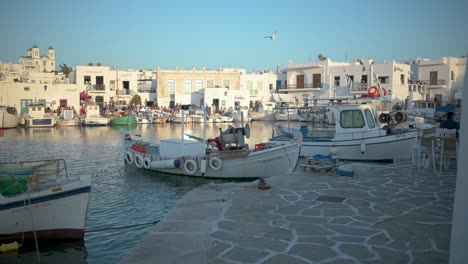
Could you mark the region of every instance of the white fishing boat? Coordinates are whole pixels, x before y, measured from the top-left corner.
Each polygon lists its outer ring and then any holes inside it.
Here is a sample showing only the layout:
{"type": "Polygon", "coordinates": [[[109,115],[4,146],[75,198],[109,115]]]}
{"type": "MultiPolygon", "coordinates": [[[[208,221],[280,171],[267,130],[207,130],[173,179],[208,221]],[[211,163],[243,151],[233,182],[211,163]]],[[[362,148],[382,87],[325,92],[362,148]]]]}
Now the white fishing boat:
{"type": "Polygon", "coordinates": [[[252,121],[270,121],[274,120],[275,116],[275,110],[274,110],[276,103],[274,102],[267,102],[260,104],[260,105],[257,110],[251,111],[249,112],[252,117],[252,121]]]}
{"type": "Polygon", "coordinates": [[[138,114],[140,115],[135,116],[136,120],[136,124],[151,124],[152,122],[148,117],[147,115],[143,114],[138,114]]]}
{"type": "Polygon", "coordinates": [[[0,242],[11,242],[16,241],[20,243],[24,239],[40,238],[60,240],[80,240],[84,238],[86,220],[91,183],[91,177],[80,176],[76,177],[69,177],[65,160],[59,159],[55,160],[30,161],[6,163],[0,163],[0,242]]]}
{"type": "Polygon", "coordinates": [[[190,122],[193,123],[205,123],[203,122],[210,123],[221,123],[225,121],[220,117],[220,115],[219,114],[215,114],[211,116],[209,116],[205,115],[203,110],[194,110],[189,116],[190,122]]]}
{"type": "Polygon", "coordinates": [[[285,108],[280,110],[275,113],[275,120],[280,121],[299,121],[299,112],[297,108],[285,108]]]}
{"type": "Polygon", "coordinates": [[[15,107],[11,107],[3,105],[0,105],[0,129],[3,129],[14,128],[18,127],[20,121],[20,117],[18,115],[17,110],[15,107]]]}
{"type": "Polygon", "coordinates": [[[138,168],[157,171],[165,173],[190,176],[229,179],[251,179],[294,172],[299,157],[301,134],[298,134],[293,138],[280,144],[257,144],[254,149],[250,149],[244,142],[244,137],[249,137],[250,133],[249,126],[238,128],[231,127],[215,138],[206,140],[192,136],[195,140],[184,138],[183,129],[181,138],[161,139],[159,144],[144,141],[140,136],[121,129],[122,149],[126,164],[138,167],[138,168]]]}
{"type": "Polygon", "coordinates": [[[94,105],[90,104],[92,105],[83,105],[82,109],[80,111],[81,117],[81,121],[83,126],[107,126],[109,123],[109,118],[104,116],[101,116],[100,109],[98,105],[94,105]]]}
{"type": "Polygon", "coordinates": [[[56,125],[59,126],[80,126],[81,122],[81,121],[79,117],[74,115],[74,110],[64,110],[58,118],[57,116],[56,125]]]}
{"type": "Polygon", "coordinates": [[[44,103],[30,103],[27,108],[27,113],[22,116],[22,117],[24,121],[24,126],[27,128],[33,128],[54,127],[55,125],[55,121],[56,121],[51,112],[46,112],[46,108],[44,103]]]}
{"type": "Polygon", "coordinates": [[[182,115],[182,112],[178,113],[175,113],[172,115],[171,122],[176,123],[185,123],[185,124],[190,122],[189,114],[190,113],[186,112],[182,115]]]}
{"type": "Polygon", "coordinates": [[[435,121],[435,111],[437,106],[437,102],[433,101],[423,100],[415,100],[410,103],[410,104],[406,110],[407,113],[413,116],[420,117],[422,117],[426,119],[431,119],[435,121]]]}
{"type": "Polygon", "coordinates": [[[276,126],[274,136],[268,141],[273,144],[281,144],[290,140],[292,131],[298,131],[302,132],[304,136],[301,149],[301,155],[306,157],[317,155],[332,155],[341,160],[377,161],[392,160],[396,156],[407,156],[418,135],[422,134],[421,130],[409,127],[405,119],[406,115],[403,113],[397,113],[393,116],[386,114],[377,118],[371,104],[341,104],[336,103],[326,106],[328,114],[336,122],[321,125],[317,125],[313,123],[300,123],[301,127],[292,127],[284,124],[280,126],[276,126]],[[379,125],[379,120],[387,122],[384,126],[379,125]]]}

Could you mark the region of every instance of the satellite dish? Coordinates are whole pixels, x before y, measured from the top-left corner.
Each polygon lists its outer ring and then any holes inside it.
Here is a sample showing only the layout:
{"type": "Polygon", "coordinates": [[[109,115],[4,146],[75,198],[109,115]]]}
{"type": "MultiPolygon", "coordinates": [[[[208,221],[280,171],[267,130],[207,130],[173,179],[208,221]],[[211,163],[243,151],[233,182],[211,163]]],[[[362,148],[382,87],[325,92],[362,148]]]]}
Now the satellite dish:
{"type": "Polygon", "coordinates": [[[322,54],[319,54],[318,57],[319,60],[322,61],[326,60],[328,58],[322,54]]]}

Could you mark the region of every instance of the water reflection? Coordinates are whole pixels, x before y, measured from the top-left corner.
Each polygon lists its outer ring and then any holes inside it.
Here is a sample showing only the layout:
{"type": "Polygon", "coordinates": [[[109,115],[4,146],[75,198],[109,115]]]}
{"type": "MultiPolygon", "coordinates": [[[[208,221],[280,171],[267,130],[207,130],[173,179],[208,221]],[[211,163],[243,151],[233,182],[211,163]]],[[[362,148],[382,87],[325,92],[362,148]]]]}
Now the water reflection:
{"type": "Polygon", "coordinates": [[[2,254],[0,254],[0,263],[4,264],[13,263],[22,263],[26,264],[42,262],[40,263],[60,264],[64,263],[71,264],[79,264],[86,263],[87,253],[85,243],[84,241],[53,243],[49,243],[40,241],[39,248],[39,258],[37,254],[36,247],[33,242],[20,247],[20,251],[13,251],[2,254]]]}
{"type": "MultiPolygon", "coordinates": [[[[51,159],[62,158],[66,160],[70,176],[83,174],[92,176],[93,182],[90,197],[86,230],[107,229],[99,232],[86,232],[84,241],[80,243],[39,244],[41,251],[41,263],[116,263],[155,226],[152,223],[158,220],[168,212],[182,195],[196,187],[207,183],[213,180],[162,174],[157,172],[142,170],[124,165],[123,157],[120,153],[120,144],[119,129],[124,128],[140,134],[146,140],[157,142],[161,139],[181,136],[182,124],[161,124],[139,125],[131,127],[62,127],[42,129],[15,129],[5,130],[0,140],[0,160],[4,162],[26,160],[51,159]],[[118,229],[113,228],[147,223],[141,226],[118,229]]],[[[251,137],[245,141],[251,145],[268,140],[271,135],[271,124],[263,122],[252,122],[251,127],[251,137]]],[[[36,263],[35,248],[29,251],[22,248],[16,255],[0,255],[0,263],[36,263]]],[[[203,138],[203,124],[196,124],[183,125],[184,132],[203,138]]],[[[230,124],[207,124],[207,138],[219,136],[219,128],[224,131],[230,124]]]]}

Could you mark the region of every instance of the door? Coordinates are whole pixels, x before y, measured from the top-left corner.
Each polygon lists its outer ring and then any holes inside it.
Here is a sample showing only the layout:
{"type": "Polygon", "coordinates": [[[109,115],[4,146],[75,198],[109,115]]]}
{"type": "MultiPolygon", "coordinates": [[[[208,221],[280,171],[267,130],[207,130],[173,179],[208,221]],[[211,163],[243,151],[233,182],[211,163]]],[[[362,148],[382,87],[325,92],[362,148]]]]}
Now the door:
{"type": "Polygon", "coordinates": [[[321,88],[321,74],[313,74],[313,88],[321,88]]]}
{"type": "Polygon", "coordinates": [[[213,99],[213,103],[214,107],[213,112],[218,112],[219,108],[219,99],[213,99]]]}
{"type": "Polygon", "coordinates": [[[437,80],[438,76],[437,75],[437,71],[431,71],[430,74],[430,85],[437,85],[437,80]]]}
{"type": "Polygon", "coordinates": [[[68,108],[67,100],[65,99],[60,99],[59,102],[60,107],[68,108]]]}
{"type": "Polygon", "coordinates": [[[28,113],[28,105],[34,101],[31,99],[22,99],[20,100],[21,106],[21,114],[25,114],[28,113]]]}
{"type": "Polygon", "coordinates": [[[296,88],[304,88],[304,75],[297,75],[296,78],[296,88]]]}

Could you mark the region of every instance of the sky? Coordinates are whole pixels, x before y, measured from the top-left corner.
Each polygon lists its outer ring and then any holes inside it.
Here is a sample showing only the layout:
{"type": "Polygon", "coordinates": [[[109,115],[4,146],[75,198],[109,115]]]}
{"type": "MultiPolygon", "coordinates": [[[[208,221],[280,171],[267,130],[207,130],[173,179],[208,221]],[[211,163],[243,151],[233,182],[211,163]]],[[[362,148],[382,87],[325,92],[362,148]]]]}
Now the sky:
{"type": "Polygon", "coordinates": [[[234,1],[174,0],[167,1],[153,0],[81,0],[77,1],[29,0],[2,1],[0,12],[0,61],[15,63],[34,45],[38,46],[43,55],[51,45],[56,51],[56,65],[66,64],[70,67],[91,63],[140,70],[155,69],[158,65],[163,69],[187,69],[205,67],[209,69],[241,67],[249,72],[286,68],[289,61],[301,63],[317,60],[317,55],[322,54],[334,61],[354,61],[360,58],[371,58],[380,63],[418,57],[432,59],[448,56],[458,57],[468,55],[468,0],[292,0],[288,1],[238,0],[234,1]],[[273,34],[277,29],[277,39],[273,41],[263,37],[273,34]]]}

